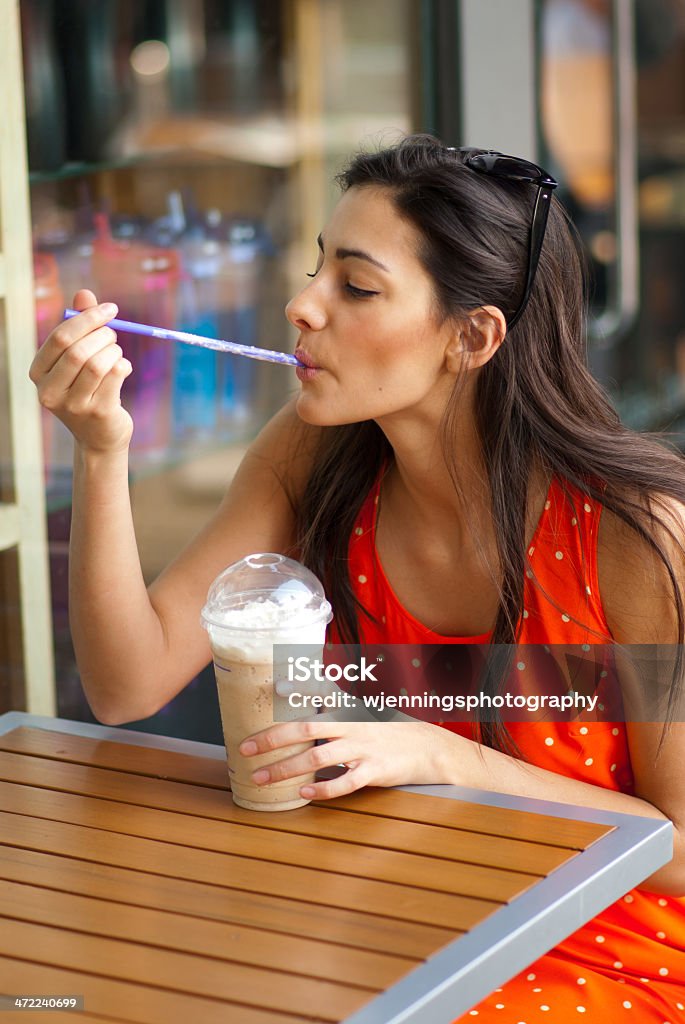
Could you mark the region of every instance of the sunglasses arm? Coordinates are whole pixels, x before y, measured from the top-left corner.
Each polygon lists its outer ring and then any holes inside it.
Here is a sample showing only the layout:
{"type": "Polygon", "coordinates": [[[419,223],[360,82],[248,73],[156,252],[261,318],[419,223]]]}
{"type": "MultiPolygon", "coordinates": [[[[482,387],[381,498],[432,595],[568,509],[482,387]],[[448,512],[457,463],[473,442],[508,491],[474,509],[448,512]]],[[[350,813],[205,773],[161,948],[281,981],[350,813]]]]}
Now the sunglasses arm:
{"type": "Polygon", "coordinates": [[[518,321],[528,302],[539,260],[542,244],[544,238],[554,186],[540,184],[538,188],[531,224],[529,246],[529,254],[526,281],[524,292],[518,308],[514,316],[508,322],[508,330],[511,330],[518,321]]]}

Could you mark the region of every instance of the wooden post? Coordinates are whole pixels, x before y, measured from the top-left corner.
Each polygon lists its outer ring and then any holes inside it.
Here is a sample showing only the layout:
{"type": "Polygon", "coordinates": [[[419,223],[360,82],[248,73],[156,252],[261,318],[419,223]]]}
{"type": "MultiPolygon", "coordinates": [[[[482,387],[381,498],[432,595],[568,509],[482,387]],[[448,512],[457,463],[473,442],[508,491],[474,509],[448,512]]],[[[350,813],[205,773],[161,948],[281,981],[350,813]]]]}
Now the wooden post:
{"type": "Polygon", "coordinates": [[[288,285],[291,292],[303,285],[303,267],[316,260],[316,239],[324,224],[326,213],[326,184],[324,124],[323,67],[323,36],[320,0],[291,0],[288,12],[288,30],[291,64],[293,70],[290,106],[293,128],[297,141],[297,152],[292,172],[291,185],[294,194],[291,250],[289,264],[288,285]]]}
{"type": "Polygon", "coordinates": [[[27,377],[36,344],[30,220],[18,0],[0,0],[0,94],[3,104],[0,126],[0,373],[6,373],[9,400],[8,421],[13,479],[13,501],[0,504],[0,551],[17,548],[18,597],[26,709],[36,714],[55,715],[56,703],[45,506],[44,476],[39,407],[34,387],[27,377]]]}

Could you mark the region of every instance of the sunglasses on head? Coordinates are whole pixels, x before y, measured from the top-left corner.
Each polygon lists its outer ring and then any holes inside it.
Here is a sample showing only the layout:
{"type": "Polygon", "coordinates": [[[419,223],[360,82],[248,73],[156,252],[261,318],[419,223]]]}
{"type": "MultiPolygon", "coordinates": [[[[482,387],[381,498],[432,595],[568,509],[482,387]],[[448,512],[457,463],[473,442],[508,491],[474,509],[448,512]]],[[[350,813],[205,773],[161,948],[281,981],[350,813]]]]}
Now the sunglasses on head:
{"type": "Polygon", "coordinates": [[[559,183],[541,167],[527,160],[493,151],[486,151],[463,147],[455,150],[461,157],[463,164],[476,172],[508,180],[526,182],[537,186],[537,193],[532,216],[529,239],[527,275],[521,300],[513,316],[506,321],[510,331],[520,318],[528,302],[536,273],[546,228],[552,193],[559,183]]]}

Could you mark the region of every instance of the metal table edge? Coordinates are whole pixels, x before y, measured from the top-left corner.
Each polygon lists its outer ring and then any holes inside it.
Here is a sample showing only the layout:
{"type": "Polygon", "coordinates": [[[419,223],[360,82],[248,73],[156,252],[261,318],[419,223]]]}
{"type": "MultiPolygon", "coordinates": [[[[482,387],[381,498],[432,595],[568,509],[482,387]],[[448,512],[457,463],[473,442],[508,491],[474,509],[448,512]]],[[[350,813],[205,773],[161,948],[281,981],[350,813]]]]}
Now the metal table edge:
{"type": "Polygon", "coordinates": [[[141,746],[202,757],[225,760],[226,754],[224,746],[122,728],[36,715],[21,711],[11,711],[0,715],[0,735],[19,727],[31,727],[100,740],[141,746]]]}
{"type": "Polygon", "coordinates": [[[449,1024],[493,992],[493,978],[498,978],[497,988],[505,983],[672,858],[673,826],[669,821],[454,786],[406,786],[401,790],[599,823],[613,826],[613,830],[592,843],[589,847],[466,933],[454,940],[340,1024],[449,1024]]]}

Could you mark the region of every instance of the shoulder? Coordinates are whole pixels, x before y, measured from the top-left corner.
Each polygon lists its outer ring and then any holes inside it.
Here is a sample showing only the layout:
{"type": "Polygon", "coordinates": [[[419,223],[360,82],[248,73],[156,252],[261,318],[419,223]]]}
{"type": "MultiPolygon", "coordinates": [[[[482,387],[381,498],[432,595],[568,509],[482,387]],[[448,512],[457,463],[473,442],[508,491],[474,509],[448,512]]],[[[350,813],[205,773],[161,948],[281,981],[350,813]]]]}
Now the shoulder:
{"type": "MultiPolygon", "coordinates": [[[[648,541],[616,514],[604,508],[601,515],[598,542],[598,567],[600,591],[606,619],[615,640],[620,643],[672,643],[677,641],[677,615],[673,581],[663,560],[648,541]]],[[[681,596],[685,602],[685,504],[665,495],[658,495],[642,502],[649,533],[665,554],[671,566],[681,596]],[[655,518],[650,525],[648,517],[650,511],[655,518]]]]}

